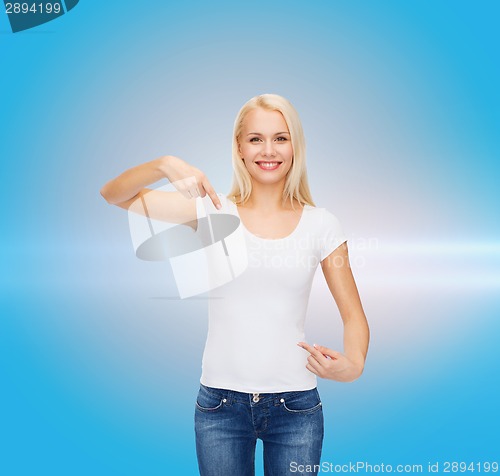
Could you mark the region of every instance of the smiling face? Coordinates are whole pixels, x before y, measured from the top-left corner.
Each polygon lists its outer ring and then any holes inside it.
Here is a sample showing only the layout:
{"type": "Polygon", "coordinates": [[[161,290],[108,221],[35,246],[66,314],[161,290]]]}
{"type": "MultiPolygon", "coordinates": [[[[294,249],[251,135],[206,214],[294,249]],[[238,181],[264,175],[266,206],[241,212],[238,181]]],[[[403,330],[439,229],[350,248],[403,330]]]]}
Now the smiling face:
{"type": "Polygon", "coordinates": [[[248,112],[245,118],[238,142],[240,155],[253,181],[265,184],[284,184],[286,176],[292,164],[293,152],[289,130],[283,115],[278,111],[269,111],[259,107],[248,112]]]}

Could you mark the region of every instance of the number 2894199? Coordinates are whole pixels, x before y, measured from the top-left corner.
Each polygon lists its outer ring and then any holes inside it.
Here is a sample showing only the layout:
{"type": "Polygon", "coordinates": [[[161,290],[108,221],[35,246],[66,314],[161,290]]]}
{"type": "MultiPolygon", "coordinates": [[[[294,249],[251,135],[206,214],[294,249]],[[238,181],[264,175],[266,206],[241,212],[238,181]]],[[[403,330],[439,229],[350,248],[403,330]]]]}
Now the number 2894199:
{"type": "Polygon", "coordinates": [[[15,2],[17,3],[5,3],[6,10],[6,14],[26,14],[31,13],[50,14],[54,13],[57,14],[61,12],[61,5],[58,1],[53,3],[49,2],[31,3],[29,4],[25,2],[21,3],[15,2]]]}

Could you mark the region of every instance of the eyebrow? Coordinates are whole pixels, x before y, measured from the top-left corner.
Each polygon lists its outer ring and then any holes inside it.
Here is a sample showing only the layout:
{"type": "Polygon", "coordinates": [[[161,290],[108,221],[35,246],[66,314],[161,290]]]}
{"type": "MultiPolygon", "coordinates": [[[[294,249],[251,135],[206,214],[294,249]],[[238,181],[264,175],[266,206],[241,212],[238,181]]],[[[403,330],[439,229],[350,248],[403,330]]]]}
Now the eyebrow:
{"type": "MultiPolygon", "coordinates": [[[[279,132],[273,135],[277,135],[286,134],[290,135],[290,133],[288,132],[279,132]]],[[[253,135],[251,134],[258,135],[262,135],[261,133],[257,132],[251,132],[246,135],[253,135]]]]}

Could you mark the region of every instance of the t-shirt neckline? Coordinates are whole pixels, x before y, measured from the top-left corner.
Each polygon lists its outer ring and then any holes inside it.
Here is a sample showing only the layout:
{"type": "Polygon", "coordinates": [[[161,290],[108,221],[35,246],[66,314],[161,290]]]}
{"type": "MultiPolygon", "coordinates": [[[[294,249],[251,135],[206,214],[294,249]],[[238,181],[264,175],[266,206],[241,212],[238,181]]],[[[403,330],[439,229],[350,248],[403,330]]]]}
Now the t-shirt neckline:
{"type": "Polygon", "coordinates": [[[287,236],[280,238],[264,238],[256,235],[247,229],[240,216],[237,205],[229,199],[226,199],[231,203],[235,210],[237,216],[241,224],[243,229],[251,236],[256,239],[264,241],[275,242],[286,240],[292,237],[300,229],[301,225],[304,220],[304,216],[307,208],[311,207],[304,203],[300,218],[296,226],[287,236]]]}

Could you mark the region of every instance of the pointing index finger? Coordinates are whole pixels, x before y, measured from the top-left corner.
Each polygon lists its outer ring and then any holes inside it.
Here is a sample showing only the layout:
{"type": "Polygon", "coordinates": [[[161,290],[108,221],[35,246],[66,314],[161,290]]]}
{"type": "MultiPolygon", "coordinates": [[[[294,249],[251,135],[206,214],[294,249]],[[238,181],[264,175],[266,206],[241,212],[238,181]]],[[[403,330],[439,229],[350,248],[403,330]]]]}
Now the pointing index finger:
{"type": "Polygon", "coordinates": [[[323,354],[317,349],[304,342],[298,342],[297,345],[301,347],[307,351],[312,355],[318,359],[322,359],[320,358],[326,359],[325,355],[323,354]]]}
{"type": "Polygon", "coordinates": [[[214,205],[217,209],[221,209],[221,204],[218,196],[208,180],[206,178],[202,183],[205,190],[211,199],[214,205]]]}

